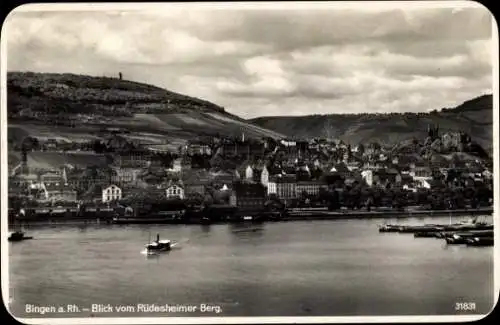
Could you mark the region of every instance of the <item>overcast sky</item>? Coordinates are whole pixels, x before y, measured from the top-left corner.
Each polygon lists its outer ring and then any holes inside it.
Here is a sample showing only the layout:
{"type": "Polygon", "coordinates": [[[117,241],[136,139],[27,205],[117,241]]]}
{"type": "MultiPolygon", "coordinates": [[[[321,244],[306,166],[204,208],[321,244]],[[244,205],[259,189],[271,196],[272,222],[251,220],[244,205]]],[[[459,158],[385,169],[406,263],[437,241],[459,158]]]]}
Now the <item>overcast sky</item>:
{"type": "Polygon", "coordinates": [[[120,70],[126,79],[153,84],[171,90],[205,99],[225,107],[228,111],[246,118],[268,115],[299,115],[334,113],[423,111],[452,106],[485,93],[492,93],[492,16],[485,8],[424,8],[402,9],[378,8],[365,2],[360,9],[316,8],[312,5],[298,10],[248,10],[235,6],[231,10],[167,7],[163,10],[135,11],[80,11],[12,12],[5,23],[9,71],[64,72],[115,77],[120,70]]]}

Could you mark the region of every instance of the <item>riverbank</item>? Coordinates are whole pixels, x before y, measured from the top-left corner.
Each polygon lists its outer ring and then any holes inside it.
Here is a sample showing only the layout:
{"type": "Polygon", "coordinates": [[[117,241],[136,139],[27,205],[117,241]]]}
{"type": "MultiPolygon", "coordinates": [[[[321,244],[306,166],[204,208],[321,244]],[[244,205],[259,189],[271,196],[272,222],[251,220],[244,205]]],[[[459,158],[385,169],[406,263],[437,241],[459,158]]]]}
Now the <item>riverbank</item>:
{"type": "Polygon", "coordinates": [[[446,210],[427,210],[383,211],[293,211],[288,213],[286,219],[293,220],[310,220],[345,219],[372,218],[385,218],[389,217],[408,218],[419,216],[437,217],[450,216],[454,216],[458,217],[463,216],[493,215],[493,208],[481,208],[479,209],[468,209],[446,210]]]}
{"type": "MultiPolygon", "coordinates": [[[[317,220],[363,219],[390,218],[394,218],[431,217],[447,217],[445,216],[461,217],[488,216],[493,214],[493,208],[484,208],[480,209],[444,210],[423,210],[401,211],[309,211],[305,210],[297,211],[290,211],[280,217],[272,218],[254,218],[251,220],[244,220],[240,219],[223,221],[211,222],[212,223],[234,223],[258,221],[279,222],[294,221],[317,220]]],[[[19,225],[28,225],[32,224],[41,225],[72,225],[113,224],[112,218],[83,218],[79,217],[75,218],[66,218],[64,217],[50,218],[45,217],[37,219],[32,218],[28,219],[18,219],[11,223],[12,226],[19,225]]],[[[207,223],[199,220],[164,220],[161,222],[155,219],[148,220],[145,216],[143,224],[173,223],[171,224],[200,224],[207,223]]],[[[120,224],[127,224],[127,219],[120,221],[120,224]]]]}

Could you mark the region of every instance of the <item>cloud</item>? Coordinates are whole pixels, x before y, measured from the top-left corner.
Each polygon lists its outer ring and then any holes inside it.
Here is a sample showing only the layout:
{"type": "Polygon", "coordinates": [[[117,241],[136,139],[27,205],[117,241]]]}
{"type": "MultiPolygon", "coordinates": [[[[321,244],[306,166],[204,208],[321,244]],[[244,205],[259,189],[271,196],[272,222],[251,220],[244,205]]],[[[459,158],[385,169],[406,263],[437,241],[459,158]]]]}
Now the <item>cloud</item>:
{"type": "Polygon", "coordinates": [[[117,75],[119,70],[128,79],[148,83],[215,102],[233,113],[243,116],[302,114],[335,112],[390,111],[424,111],[458,104],[462,101],[492,91],[492,16],[483,7],[465,8],[410,8],[381,8],[371,5],[354,9],[318,9],[312,4],[305,9],[244,9],[227,5],[225,9],[176,5],[164,10],[140,10],[13,12],[5,22],[8,54],[8,70],[51,72],[69,72],[96,75],[117,75]]]}

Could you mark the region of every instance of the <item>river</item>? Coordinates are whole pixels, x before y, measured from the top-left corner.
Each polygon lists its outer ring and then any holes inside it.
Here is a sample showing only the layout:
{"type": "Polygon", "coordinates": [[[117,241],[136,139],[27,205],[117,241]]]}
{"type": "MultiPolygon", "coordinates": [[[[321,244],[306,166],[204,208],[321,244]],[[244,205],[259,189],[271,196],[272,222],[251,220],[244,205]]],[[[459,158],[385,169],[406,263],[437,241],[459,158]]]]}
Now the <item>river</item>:
{"type": "Polygon", "coordinates": [[[377,225],[384,222],[415,224],[448,222],[448,218],[422,218],[396,219],[305,221],[282,222],[253,225],[82,225],[33,226],[24,228],[35,239],[9,244],[10,310],[17,317],[95,317],[227,316],[350,316],[415,315],[455,315],[456,302],[475,303],[474,313],[488,313],[493,304],[493,247],[447,246],[443,239],[415,238],[411,234],[379,233],[377,225]],[[180,243],[171,251],[155,256],[146,256],[140,253],[142,246],[157,234],[180,243]],[[193,312],[145,312],[136,304],[197,306],[193,312]],[[41,306],[62,306],[66,309],[56,313],[50,311],[42,315],[28,311],[26,305],[41,306]],[[92,312],[92,304],[111,305],[105,312],[92,312]],[[117,312],[117,305],[130,306],[128,312],[117,312]],[[75,305],[78,311],[67,312],[67,304],[75,305]]]}

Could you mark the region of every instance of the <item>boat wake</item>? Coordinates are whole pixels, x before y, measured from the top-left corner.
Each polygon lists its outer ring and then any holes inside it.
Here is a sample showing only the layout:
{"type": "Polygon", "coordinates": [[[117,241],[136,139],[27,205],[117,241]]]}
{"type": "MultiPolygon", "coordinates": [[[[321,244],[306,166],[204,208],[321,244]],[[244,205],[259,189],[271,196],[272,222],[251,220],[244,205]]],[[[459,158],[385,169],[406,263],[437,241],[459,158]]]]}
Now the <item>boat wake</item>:
{"type": "Polygon", "coordinates": [[[145,249],[143,249],[140,253],[143,255],[156,255],[159,253],[157,252],[152,251],[145,249]]]}

